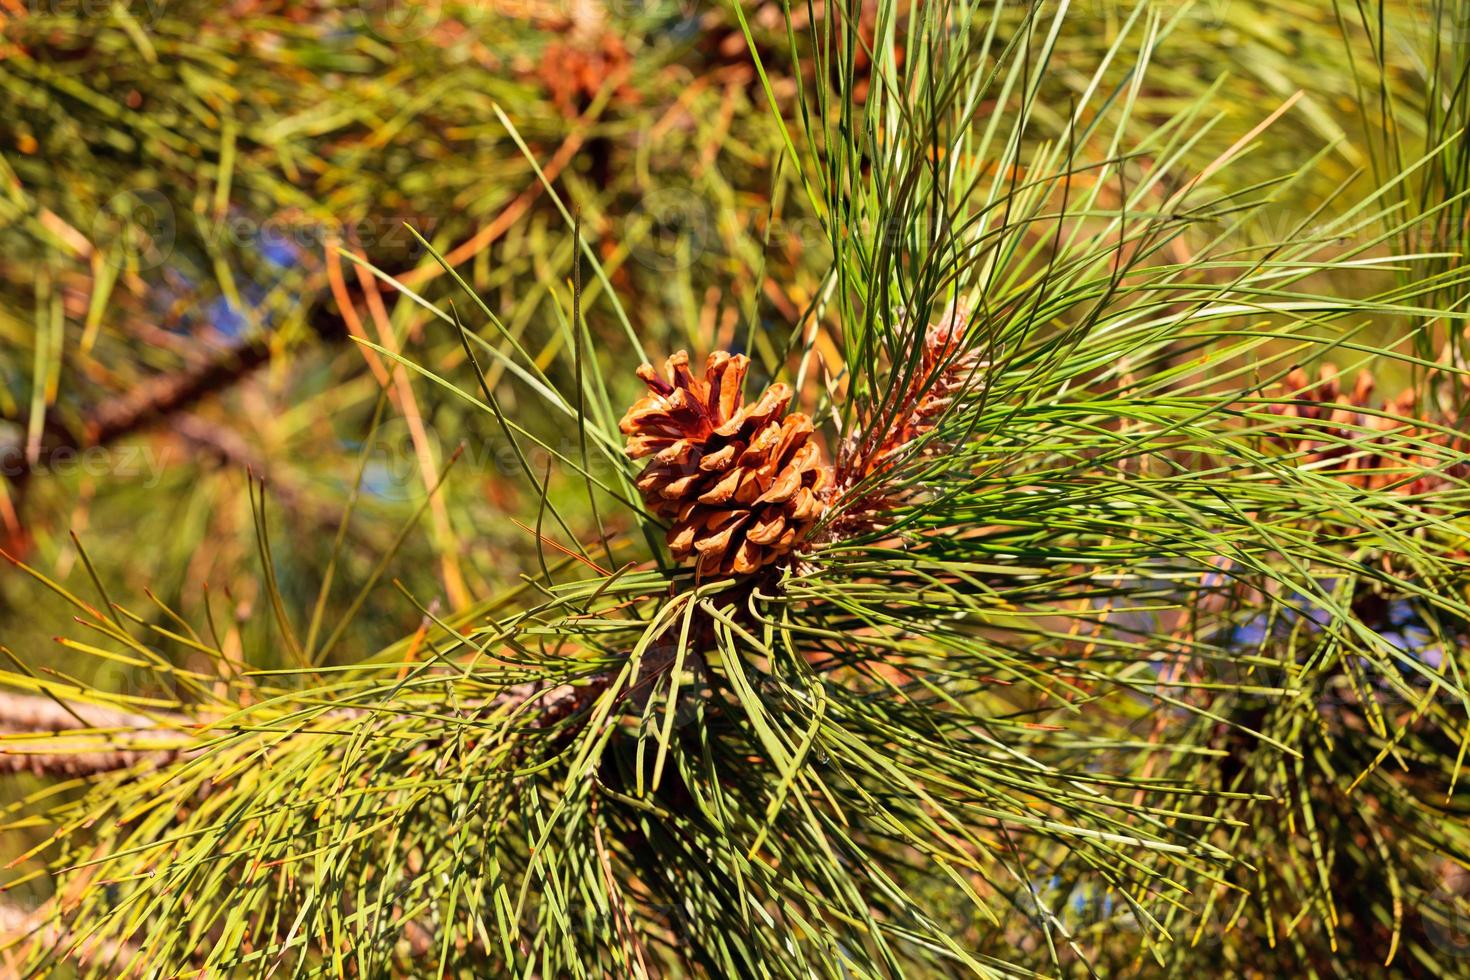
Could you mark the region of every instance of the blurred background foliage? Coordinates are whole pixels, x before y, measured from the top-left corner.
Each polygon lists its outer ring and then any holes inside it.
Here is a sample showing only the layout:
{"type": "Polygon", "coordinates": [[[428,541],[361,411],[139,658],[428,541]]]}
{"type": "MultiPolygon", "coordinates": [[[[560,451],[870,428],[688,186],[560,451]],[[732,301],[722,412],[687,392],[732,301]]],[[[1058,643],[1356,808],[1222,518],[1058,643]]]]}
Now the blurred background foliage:
{"type": "MultiPolygon", "coordinates": [[[[726,19],[670,4],[494,4],[375,8],[370,4],[168,3],[149,9],[102,5],[93,17],[35,11],[7,15],[0,79],[8,106],[1,135],[6,196],[0,210],[5,448],[13,477],[3,506],[12,550],[64,571],[76,561],[66,532],[77,529],[122,594],[148,587],[183,609],[197,609],[203,582],[233,595],[244,617],[257,596],[254,533],[244,489],[247,467],[267,478],[284,549],[283,587],[317,580],[390,362],[348,341],[353,334],[405,350],[445,374],[465,367],[457,339],[333,250],[338,245],[436,299],[453,287],[407,229],[410,225],[448,256],[501,316],[510,336],[550,363],[561,340],[550,308],[567,305],[571,244],[564,217],[542,188],[533,159],[581,219],[614,282],[653,345],[688,344],[696,327],[732,333],[737,318],[795,315],[802,285],[788,270],[813,243],[799,227],[782,231],[766,258],[762,219],[784,192],[742,40],[726,19]],[[712,30],[740,42],[709,44],[712,30]],[[497,117],[504,110],[524,147],[497,117]]],[[[527,567],[527,534],[500,515],[534,515],[535,504],[517,499],[504,451],[489,432],[460,423],[461,406],[433,391],[409,391],[404,379],[390,386],[391,407],[365,480],[366,499],[348,534],[363,561],[386,549],[450,450],[463,441],[473,465],[460,467],[394,572],[459,603],[527,567]]],[[[611,346],[623,332],[596,303],[596,282],[587,296],[592,334],[611,346]]],[[[38,598],[8,574],[3,601],[22,608],[38,598]]],[[[17,650],[46,640],[21,634],[5,638],[17,650]]]]}

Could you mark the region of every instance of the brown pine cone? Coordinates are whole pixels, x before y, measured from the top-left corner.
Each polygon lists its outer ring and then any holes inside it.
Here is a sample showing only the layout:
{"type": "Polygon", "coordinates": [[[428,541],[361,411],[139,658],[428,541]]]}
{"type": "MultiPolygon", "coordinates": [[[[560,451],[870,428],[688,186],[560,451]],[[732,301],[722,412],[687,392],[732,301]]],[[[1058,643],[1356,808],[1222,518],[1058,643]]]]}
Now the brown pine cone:
{"type": "Polygon", "coordinates": [[[690,374],[687,352],[681,351],[666,359],[664,381],[649,364],[639,367],[638,374],[651,391],[631,407],[620,422],[631,458],[654,457],[636,482],[650,510],[672,523],[667,539],[675,559],[695,558],[701,574],[747,574],[784,556],[799,544],[825,511],[830,477],[806,414],[785,412],[793,394],[787,384],[773,384],[753,404],[745,405],[742,390],[749,359],[719,351],[708,356],[702,381],[690,374]]]}
{"type": "MultiPolygon", "coordinates": [[[[1419,462],[1399,455],[1385,455],[1389,445],[1377,434],[1398,430],[1405,435],[1404,422],[1363,411],[1369,407],[1375,381],[1369,371],[1360,372],[1350,393],[1343,390],[1336,367],[1327,363],[1320,369],[1318,382],[1312,386],[1309,375],[1301,368],[1292,369],[1285,381],[1297,402],[1267,405],[1267,411],[1286,419],[1299,419],[1309,424],[1273,432],[1272,439],[1299,454],[1301,464],[1312,466],[1364,489],[1380,489],[1397,483],[1401,492],[1415,492],[1418,482],[1403,483],[1404,471],[1419,462]]],[[[1405,417],[1414,409],[1415,394],[1412,388],[1383,407],[1388,414],[1405,417]]]]}
{"type": "MultiPolygon", "coordinates": [[[[915,443],[929,434],[954,402],[981,393],[985,363],[980,358],[980,350],[963,348],[970,315],[969,306],[957,303],[938,323],[931,324],[925,332],[919,365],[909,379],[907,390],[897,405],[896,422],[884,432],[881,444],[861,430],[848,440],[840,468],[851,482],[888,471],[913,452],[915,443]]],[[[936,455],[947,451],[949,447],[931,440],[922,447],[926,455],[936,455]]]]}
{"type": "MultiPolygon", "coordinates": [[[[887,437],[887,444],[874,461],[874,469],[885,470],[915,442],[933,430],[939,419],[955,400],[977,391],[982,367],[979,350],[962,350],[969,317],[969,307],[959,304],[938,323],[931,325],[926,332],[920,364],[911,381],[912,393],[908,400],[911,410],[906,419],[887,437]]],[[[924,448],[931,453],[945,452],[949,447],[931,443],[924,448]]]]}
{"type": "Polygon", "coordinates": [[[621,38],[611,32],[594,39],[555,41],[547,46],[536,71],[559,110],[568,118],[576,118],[590,105],[610,77],[615,77],[614,98],[621,102],[637,102],[637,92],[627,84],[626,79],[631,61],[629,52],[621,38]]]}

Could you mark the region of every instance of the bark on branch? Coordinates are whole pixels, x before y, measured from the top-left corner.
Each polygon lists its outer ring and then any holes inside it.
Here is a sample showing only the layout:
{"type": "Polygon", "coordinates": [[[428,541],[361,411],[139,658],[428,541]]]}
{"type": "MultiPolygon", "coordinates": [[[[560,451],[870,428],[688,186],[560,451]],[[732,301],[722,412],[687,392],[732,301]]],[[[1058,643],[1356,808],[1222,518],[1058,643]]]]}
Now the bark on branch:
{"type": "Polygon", "coordinates": [[[67,703],[40,696],[0,692],[0,774],[31,774],[73,777],[126,769],[147,762],[160,765],[176,760],[195,742],[188,732],[196,723],[179,715],[157,718],[91,705],[67,703]]]}
{"type": "MultiPolygon", "coordinates": [[[[108,445],[189,410],[202,401],[237,384],[271,359],[274,350],[267,339],[258,337],[240,341],[195,363],[143,380],[126,392],[107,398],[85,410],[79,422],[70,425],[49,411],[45,419],[39,458],[27,441],[28,422],[22,419],[15,436],[0,436],[0,477],[10,484],[8,497],[0,485],[0,544],[13,551],[24,552],[28,539],[20,517],[26,487],[32,476],[44,470],[43,460],[63,452],[73,454],[108,445]]],[[[347,336],[340,316],[319,302],[308,319],[315,337],[325,342],[338,342],[347,336]]]]}
{"type": "Polygon", "coordinates": [[[95,406],[88,414],[83,427],[82,439],[85,445],[104,445],[137,431],[155,420],[192,406],[208,395],[231,385],[267,362],[270,356],[270,346],[262,340],[255,340],[240,343],[201,363],[149,379],[124,394],[95,406]]]}

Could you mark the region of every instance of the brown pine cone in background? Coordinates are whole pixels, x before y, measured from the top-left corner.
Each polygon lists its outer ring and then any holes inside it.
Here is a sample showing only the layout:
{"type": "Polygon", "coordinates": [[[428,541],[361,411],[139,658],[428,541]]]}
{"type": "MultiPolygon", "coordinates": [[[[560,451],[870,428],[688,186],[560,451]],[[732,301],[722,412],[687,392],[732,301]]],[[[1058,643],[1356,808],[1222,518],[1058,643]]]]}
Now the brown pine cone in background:
{"type": "Polygon", "coordinates": [[[826,509],[830,474],[813,435],[812,421],[802,413],[785,414],[793,394],[787,384],[773,384],[752,404],[745,404],[742,391],[749,359],[717,350],[707,358],[703,380],[691,375],[687,353],[682,350],[666,359],[664,380],[649,364],[639,367],[638,374],[651,391],[631,407],[620,422],[631,458],[654,457],[636,482],[650,511],[672,523],[667,539],[676,560],[694,557],[702,575],[748,574],[785,556],[801,543],[826,509]]]}
{"type": "MultiPolygon", "coordinates": [[[[845,34],[851,21],[856,21],[856,37],[850,44],[852,73],[848,80],[855,103],[864,104],[876,79],[872,56],[878,45],[878,4],[872,0],[843,4],[828,12],[825,0],[818,0],[810,6],[800,1],[789,5],[790,29],[800,43],[827,46],[836,62],[840,34],[845,34]],[[813,14],[819,30],[813,38],[813,14]]],[[[778,0],[744,0],[743,9],[756,51],[779,97],[792,97],[797,92],[783,68],[788,64],[788,12],[778,0]]],[[[716,4],[701,18],[701,46],[706,61],[738,71],[754,86],[758,86],[746,35],[732,11],[716,4]]],[[[898,40],[891,52],[900,67],[905,59],[903,13],[894,34],[898,40]]],[[[809,79],[813,78],[813,64],[801,58],[801,70],[809,79]]],[[[835,87],[840,75],[834,62],[831,80],[835,87]]]]}
{"type": "MultiPolygon", "coordinates": [[[[945,318],[927,328],[919,367],[910,380],[910,391],[904,403],[907,413],[895,428],[886,436],[884,444],[871,463],[871,471],[881,472],[892,466],[913,444],[930,433],[955,400],[978,392],[983,376],[979,349],[963,349],[970,313],[968,306],[960,303],[946,313],[945,318]]],[[[950,447],[931,442],[923,447],[928,454],[944,453],[950,447]]]]}
{"type": "Polygon", "coordinates": [[[1285,419],[1301,419],[1304,425],[1273,431],[1272,440],[1297,454],[1300,466],[1311,466],[1365,489],[1393,488],[1403,494],[1420,494],[1443,485],[1447,478],[1465,479],[1470,473],[1463,462],[1442,470],[1443,457],[1429,447],[1441,447],[1463,457],[1470,445],[1464,438],[1454,439],[1434,430],[1405,423],[1405,419],[1416,419],[1417,392],[1410,388],[1383,404],[1382,411],[1393,418],[1372,412],[1373,375],[1360,371],[1350,393],[1343,388],[1336,367],[1324,363],[1315,384],[1300,366],[1286,376],[1286,385],[1295,403],[1270,404],[1266,410],[1285,419]],[[1389,442],[1378,433],[1398,432],[1393,444],[1401,447],[1405,437],[1424,440],[1423,454],[1389,450],[1389,442]],[[1423,470],[1418,479],[1404,479],[1416,470],[1423,470]]]}
{"type": "Polygon", "coordinates": [[[919,449],[927,457],[946,452],[950,447],[931,439],[921,444],[955,402],[982,393],[986,366],[978,349],[964,347],[970,316],[969,306],[960,302],[951,308],[939,322],[930,325],[925,332],[919,364],[909,377],[906,390],[894,407],[893,422],[879,433],[861,428],[847,440],[839,467],[844,479],[844,487],[890,470],[919,449]]]}
{"type": "Polygon", "coordinates": [[[547,45],[536,71],[556,106],[568,118],[575,118],[585,111],[606,84],[613,85],[615,100],[622,103],[637,102],[637,91],[626,82],[632,63],[631,56],[623,40],[609,31],[591,39],[572,38],[554,41],[547,45]]]}
{"type": "Polygon", "coordinates": [[[1329,363],[1320,368],[1316,385],[1302,367],[1292,368],[1284,382],[1295,402],[1267,405],[1268,411],[1285,419],[1307,423],[1272,433],[1272,439],[1298,456],[1300,465],[1326,470],[1358,486],[1375,488],[1389,482],[1386,474],[1371,472],[1382,468],[1382,461],[1373,446],[1377,441],[1373,433],[1400,427],[1391,420],[1363,413],[1360,409],[1368,407],[1375,384],[1372,375],[1366,371],[1360,372],[1350,393],[1343,390],[1337,368],[1329,363]]]}

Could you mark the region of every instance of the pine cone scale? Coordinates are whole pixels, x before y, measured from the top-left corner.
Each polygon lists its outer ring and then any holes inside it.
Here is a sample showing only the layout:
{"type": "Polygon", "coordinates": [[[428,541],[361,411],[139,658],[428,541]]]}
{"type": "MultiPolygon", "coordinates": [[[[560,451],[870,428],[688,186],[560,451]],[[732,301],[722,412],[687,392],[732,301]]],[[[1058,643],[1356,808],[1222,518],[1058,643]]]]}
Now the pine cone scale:
{"type": "Polygon", "coordinates": [[[758,545],[766,546],[771,545],[778,541],[785,528],[785,519],[779,509],[768,508],[760,514],[747,533],[747,539],[758,545]]]}
{"type": "Polygon", "coordinates": [[[745,446],[738,441],[702,457],[698,464],[700,469],[706,473],[726,471],[745,450],[745,446]]]}

